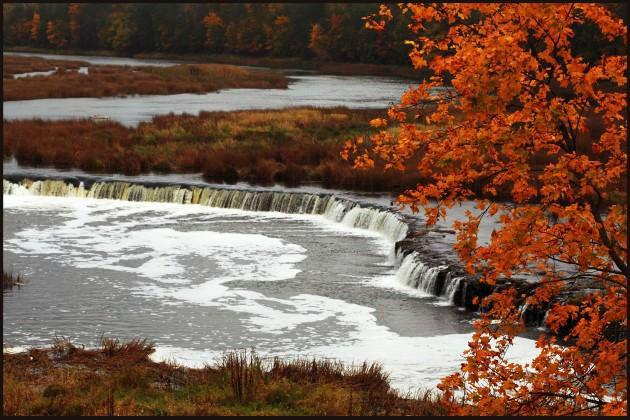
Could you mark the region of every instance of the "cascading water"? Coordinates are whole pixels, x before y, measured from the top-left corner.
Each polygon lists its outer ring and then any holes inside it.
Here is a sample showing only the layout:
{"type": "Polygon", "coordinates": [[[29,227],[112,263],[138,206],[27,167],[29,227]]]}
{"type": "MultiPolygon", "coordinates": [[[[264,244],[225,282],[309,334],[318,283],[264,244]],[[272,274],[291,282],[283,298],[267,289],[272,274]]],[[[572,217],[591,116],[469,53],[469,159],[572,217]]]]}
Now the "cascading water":
{"type": "Polygon", "coordinates": [[[444,300],[450,304],[455,304],[455,295],[465,277],[452,277],[452,275],[449,271],[446,275],[445,283],[444,284],[443,291],[441,295],[444,300]]]}
{"type": "MultiPolygon", "coordinates": [[[[263,211],[302,214],[321,215],[332,221],[350,227],[364,229],[380,233],[394,243],[405,238],[409,228],[406,222],[397,214],[383,208],[361,206],[358,203],[329,194],[320,194],[266,191],[249,191],[191,186],[156,186],[152,187],[124,182],[94,182],[88,189],[82,181],[78,186],[62,180],[45,180],[33,181],[26,179],[16,184],[3,178],[3,194],[14,195],[33,195],[123,200],[130,201],[164,202],[182,204],[192,204],[249,211],[263,211]]],[[[452,304],[458,289],[466,284],[461,277],[453,278],[448,271],[448,266],[432,267],[422,262],[418,253],[414,251],[405,255],[397,254],[395,259],[398,266],[397,277],[405,285],[419,290],[429,295],[438,296],[452,304]]]]}
{"type": "Polygon", "coordinates": [[[420,255],[414,251],[406,255],[398,254],[397,259],[399,262],[399,268],[397,272],[398,279],[406,286],[417,289],[429,295],[437,296],[449,304],[455,304],[455,294],[461,286],[463,278],[459,277],[453,278],[448,266],[441,266],[433,267],[429,266],[420,260],[420,255]]]}
{"type": "Polygon", "coordinates": [[[403,258],[398,273],[399,280],[407,286],[418,289],[428,294],[433,294],[436,277],[442,267],[430,267],[418,260],[418,254],[413,252],[403,258]]]}
{"type": "Polygon", "coordinates": [[[353,227],[366,229],[378,232],[386,236],[394,242],[405,237],[408,229],[407,225],[403,223],[392,212],[376,209],[364,208],[356,206],[348,211],[343,218],[343,224],[353,227]]]}
{"type": "Polygon", "coordinates": [[[319,194],[266,191],[249,191],[200,187],[166,186],[149,187],[125,182],[95,182],[90,188],[86,188],[82,181],[78,186],[59,180],[23,181],[18,184],[3,179],[3,194],[22,194],[69,197],[125,200],[132,201],[164,202],[182,204],[195,204],[213,207],[236,209],[251,211],[268,211],[285,213],[322,215],[335,222],[351,227],[365,229],[381,233],[394,243],[407,235],[408,225],[395,214],[385,209],[363,207],[353,201],[339,198],[329,194],[319,194]]]}

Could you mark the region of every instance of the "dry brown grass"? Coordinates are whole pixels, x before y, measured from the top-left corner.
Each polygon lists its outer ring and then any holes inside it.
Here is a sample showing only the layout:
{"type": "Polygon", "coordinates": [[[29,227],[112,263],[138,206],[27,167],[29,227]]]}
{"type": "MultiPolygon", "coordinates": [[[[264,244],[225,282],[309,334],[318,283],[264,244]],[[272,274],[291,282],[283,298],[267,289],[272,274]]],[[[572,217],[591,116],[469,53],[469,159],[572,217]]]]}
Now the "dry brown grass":
{"type": "Polygon", "coordinates": [[[51,75],[14,79],[6,76],[19,68],[31,70],[35,68],[49,70],[54,69],[56,60],[35,59],[31,57],[10,56],[11,62],[5,63],[3,83],[3,101],[51,98],[82,97],[100,97],[123,96],[135,94],[153,94],[204,93],[229,88],[287,88],[288,80],[285,76],[275,72],[244,69],[235,66],[216,64],[185,64],[168,67],[137,67],[82,64],[88,66],[88,74],[81,74],[75,71],[66,71],[80,66],[58,65],[59,70],[51,75]]]}
{"type": "Polygon", "coordinates": [[[147,357],[153,350],[153,345],[143,340],[122,343],[116,340],[101,339],[101,347],[89,350],[75,346],[66,339],[57,339],[52,349],[34,349],[24,354],[3,354],[3,415],[443,415],[445,410],[430,391],[412,395],[401,395],[390,388],[386,375],[378,364],[366,364],[348,367],[336,361],[309,359],[260,358],[254,351],[240,350],[225,353],[220,363],[200,369],[185,368],[172,363],[154,363],[147,357]]]}
{"type": "Polygon", "coordinates": [[[64,72],[68,70],[76,71],[79,67],[88,66],[90,65],[86,62],[65,60],[54,60],[37,57],[31,57],[7,55],[3,55],[3,79],[12,79],[15,74],[35,72],[40,72],[52,70],[56,67],[58,68],[57,72],[64,72]]]}
{"type": "MultiPolygon", "coordinates": [[[[171,59],[190,61],[207,62],[266,67],[270,68],[311,70],[326,74],[349,75],[365,75],[408,78],[416,81],[428,76],[426,71],[418,70],[406,65],[378,64],[351,62],[338,62],[314,60],[295,58],[256,57],[228,54],[171,54],[154,52],[135,54],[136,58],[171,59]]],[[[100,51],[104,55],[111,55],[111,53],[100,51]]]]}
{"type": "Polygon", "coordinates": [[[97,122],[86,120],[74,120],[51,122],[37,120],[5,121],[3,128],[4,139],[3,150],[5,159],[13,156],[22,164],[68,168],[72,167],[91,172],[122,173],[133,175],[149,172],[202,172],[208,181],[233,183],[239,181],[268,185],[278,182],[292,186],[316,182],[327,187],[374,191],[394,191],[413,186],[418,179],[414,173],[384,172],[381,165],[366,171],[353,170],[350,163],[342,160],[339,154],[344,141],[369,132],[369,120],[383,113],[379,110],[352,110],[344,108],[319,109],[315,108],[294,108],[270,111],[206,112],[197,117],[188,115],[168,115],[158,117],[133,129],[111,122],[97,122]]]}

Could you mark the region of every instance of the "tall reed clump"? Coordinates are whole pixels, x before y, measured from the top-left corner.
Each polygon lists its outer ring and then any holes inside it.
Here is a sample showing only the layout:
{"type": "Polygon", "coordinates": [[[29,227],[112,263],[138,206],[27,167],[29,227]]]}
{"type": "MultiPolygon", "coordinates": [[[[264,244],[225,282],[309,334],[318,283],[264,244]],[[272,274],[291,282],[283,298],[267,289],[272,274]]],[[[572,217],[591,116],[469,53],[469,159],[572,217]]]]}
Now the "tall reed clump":
{"type": "Polygon", "coordinates": [[[102,354],[108,357],[120,357],[133,360],[148,360],[149,355],[155,352],[155,343],[151,342],[146,339],[141,339],[135,338],[122,343],[119,339],[114,339],[101,336],[100,340],[100,348],[102,354]]]}
{"type": "Polygon", "coordinates": [[[3,271],[3,285],[2,289],[4,293],[5,290],[10,290],[16,287],[19,288],[24,284],[24,280],[22,275],[18,273],[19,274],[13,274],[15,273],[3,271]]]}
{"type": "Polygon", "coordinates": [[[223,353],[221,368],[227,375],[234,397],[239,401],[251,401],[256,393],[256,388],[262,379],[263,373],[261,360],[253,349],[249,351],[245,349],[223,353]]]}
{"type": "Polygon", "coordinates": [[[381,364],[374,362],[348,366],[339,361],[330,359],[288,358],[262,358],[253,349],[232,351],[224,353],[219,369],[227,376],[233,396],[237,401],[246,402],[264,401],[268,403],[281,403],[289,406],[294,398],[291,390],[285,385],[290,383],[292,387],[304,387],[312,390],[301,401],[318,408],[321,414],[352,415],[385,415],[405,413],[414,415],[445,414],[437,402],[437,397],[430,391],[418,392],[414,394],[402,395],[391,388],[388,375],[383,369],[381,364]]]}

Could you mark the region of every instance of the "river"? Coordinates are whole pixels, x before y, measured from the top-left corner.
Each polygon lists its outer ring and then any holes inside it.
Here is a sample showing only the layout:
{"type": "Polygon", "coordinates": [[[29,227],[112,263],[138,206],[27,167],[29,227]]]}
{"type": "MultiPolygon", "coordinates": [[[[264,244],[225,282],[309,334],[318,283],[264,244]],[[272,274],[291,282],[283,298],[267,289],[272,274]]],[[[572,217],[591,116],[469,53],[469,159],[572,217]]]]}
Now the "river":
{"type": "MultiPolygon", "coordinates": [[[[129,191],[106,195],[82,193],[40,194],[39,189],[10,185],[3,194],[3,268],[24,274],[26,286],[6,292],[3,298],[3,345],[15,348],[48,345],[56,334],[86,345],[95,345],[101,334],[119,338],[146,337],[157,343],[156,360],[174,358],[185,365],[198,366],[217,357],[226,349],[253,347],[264,355],[304,355],[335,358],[346,362],[379,361],[391,375],[392,385],[401,390],[434,387],[442,377],[458,370],[472,332],[471,322],[476,315],[456,309],[444,296],[435,296],[410,286],[393,251],[395,241],[405,236],[396,217],[419,217],[396,212],[389,206],[393,197],[307,187],[294,189],[204,184],[198,174],[130,177],[115,175],[88,175],[81,172],[19,167],[14,161],[3,164],[3,175],[36,178],[79,177],[105,186],[113,181],[191,185],[222,191],[227,200],[255,200],[250,196],[274,189],[289,205],[228,207],[207,199],[202,205],[171,202],[127,201],[112,198],[130,197],[129,191]],[[290,212],[297,195],[310,206],[320,197],[334,197],[324,212],[290,212]],[[248,198],[236,193],[241,189],[248,198]]],[[[125,98],[37,100],[4,102],[4,118],[71,118],[104,115],[130,126],[162,113],[309,106],[384,107],[397,100],[409,82],[398,79],[295,74],[288,90],[240,89],[202,95],[139,96],[125,98]]],[[[534,340],[518,337],[509,360],[527,361],[535,354],[534,340]]],[[[452,259],[453,234],[436,231],[429,239],[445,259],[452,259]]],[[[473,204],[467,203],[452,214],[446,226],[473,204]]],[[[485,221],[483,239],[489,236],[494,223],[485,221]]]]}
{"type": "MultiPolygon", "coordinates": [[[[187,113],[195,115],[202,111],[229,111],[259,109],[274,109],[311,106],[319,107],[380,108],[386,108],[397,101],[400,97],[413,83],[407,79],[366,76],[340,76],[316,74],[304,74],[304,72],[288,71],[290,82],[287,89],[225,89],[217,92],[200,94],[152,95],[136,95],[124,97],[42,99],[4,102],[3,117],[7,120],[37,118],[53,120],[104,116],[127,126],[134,126],[143,121],[149,121],[154,116],[172,113],[179,114],[187,113]]],[[[76,60],[86,61],[102,65],[139,65],[145,60],[101,57],[74,56],[76,60]]],[[[176,62],[150,60],[145,62],[152,65],[172,65],[176,62]]],[[[58,56],[68,61],[72,56],[58,56]]],[[[56,57],[51,55],[32,54],[37,56],[56,57]]]]}

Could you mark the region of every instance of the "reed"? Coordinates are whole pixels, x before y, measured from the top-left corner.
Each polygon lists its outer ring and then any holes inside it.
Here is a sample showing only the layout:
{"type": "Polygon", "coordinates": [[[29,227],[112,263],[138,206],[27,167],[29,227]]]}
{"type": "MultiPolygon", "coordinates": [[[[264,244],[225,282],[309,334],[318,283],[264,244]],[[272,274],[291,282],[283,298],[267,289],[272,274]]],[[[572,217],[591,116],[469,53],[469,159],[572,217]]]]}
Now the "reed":
{"type": "Polygon", "coordinates": [[[155,351],[155,344],[145,339],[132,339],[123,343],[118,339],[114,339],[103,336],[100,337],[100,350],[102,354],[110,358],[114,357],[123,358],[139,361],[144,361],[148,360],[149,355],[155,351]]]}
{"type": "Polygon", "coordinates": [[[249,351],[245,350],[226,352],[223,356],[220,368],[224,370],[227,374],[234,397],[239,401],[251,401],[254,397],[256,393],[256,387],[262,380],[262,362],[254,350],[249,351]]]}
{"type": "Polygon", "coordinates": [[[16,274],[9,272],[3,271],[3,285],[2,289],[4,293],[5,290],[10,290],[16,287],[19,288],[23,285],[24,281],[22,274],[16,274]]]}

